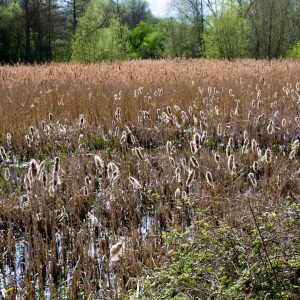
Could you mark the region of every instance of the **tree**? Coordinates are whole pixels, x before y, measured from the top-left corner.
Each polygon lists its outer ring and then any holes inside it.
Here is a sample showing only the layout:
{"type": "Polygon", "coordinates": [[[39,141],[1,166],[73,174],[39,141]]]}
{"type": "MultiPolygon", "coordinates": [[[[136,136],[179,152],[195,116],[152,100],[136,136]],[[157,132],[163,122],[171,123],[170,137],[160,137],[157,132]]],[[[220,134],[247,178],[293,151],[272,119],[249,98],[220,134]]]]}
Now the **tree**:
{"type": "Polygon", "coordinates": [[[108,0],[93,0],[88,6],[86,11],[82,18],[80,18],[78,24],[74,37],[72,47],[72,60],[77,61],[83,61],[88,62],[107,59],[116,59],[119,55],[120,44],[119,37],[119,27],[120,25],[114,14],[114,3],[108,0]],[[110,52],[110,55],[106,54],[110,52]]]}
{"type": "Polygon", "coordinates": [[[16,62],[21,60],[23,55],[22,46],[22,37],[23,39],[22,30],[22,11],[18,3],[13,2],[6,4],[0,5],[0,58],[0,62],[16,62]]]}
{"type": "Polygon", "coordinates": [[[297,36],[299,37],[299,12],[298,1],[292,0],[252,0],[249,4],[248,16],[252,30],[251,41],[254,46],[253,49],[253,55],[257,58],[277,58],[284,55],[288,48],[294,43],[297,36]]]}
{"type": "Polygon", "coordinates": [[[206,56],[210,58],[223,58],[229,59],[240,58],[249,56],[249,41],[248,41],[250,30],[247,21],[239,12],[239,8],[231,3],[225,4],[217,10],[215,10],[212,16],[207,19],[209,25],[205,31],[205,38],[206,56]]]}
{"type": "Polygon", "coordinates": [[[141,58],[145,59],[152,58],[158,58],[162,57],[164,46],[164,41],[163,37],[161,33],[155,30],[154,26],[146,22],[142,21],[130,32],[129,37],[129,41],[131,48],[133,52],[131,54],[133,58],[141,58]]]}
{"type": "Polygon", "coordinates": [[[199,57],[203,55],[204,51],[204,42],[203,38],[204,30],[204,8],[203,4],[204,4],[203,0],[172,0],[172,6],[177,14],[179,20],[187,24],[191,25],[191,33],[190,38],[193,44],[193,49],[192,47],[194,57],[199,57]]]}

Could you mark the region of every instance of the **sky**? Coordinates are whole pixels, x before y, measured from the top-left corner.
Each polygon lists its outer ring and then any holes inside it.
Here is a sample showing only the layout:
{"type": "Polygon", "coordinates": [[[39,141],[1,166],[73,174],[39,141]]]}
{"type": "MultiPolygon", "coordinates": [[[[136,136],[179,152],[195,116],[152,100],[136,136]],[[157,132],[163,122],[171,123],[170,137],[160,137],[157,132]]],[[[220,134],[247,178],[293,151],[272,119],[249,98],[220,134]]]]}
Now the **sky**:
{"type": "Polygon", "coordinates": [[[167,13],[167,2],[170,0],[148,0],[149,5],[152,12],[154,16],[159,17],[165,17],[167,13]]]}

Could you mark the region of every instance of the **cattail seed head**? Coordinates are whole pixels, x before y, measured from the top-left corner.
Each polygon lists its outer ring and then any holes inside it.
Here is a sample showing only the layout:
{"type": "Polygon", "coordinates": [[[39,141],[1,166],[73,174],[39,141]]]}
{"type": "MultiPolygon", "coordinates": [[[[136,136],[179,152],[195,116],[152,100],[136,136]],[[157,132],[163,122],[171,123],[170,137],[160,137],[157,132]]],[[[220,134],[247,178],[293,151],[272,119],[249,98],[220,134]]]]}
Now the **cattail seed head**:
{"type": "Polygon", "coordinates": [[[53,198],[55,194],[55,189],[53,184],[52,183],[49,187],[48,191],[51,198],[53,198]]]}
{"type": "Polygon", "coordinates": [[[8,157],[7,157],[5,149],[2,147],[0,147],[0,157],[1,161],[6,162],[8,159],[8,157]]]}
{"type": "Polygon", "coordinates": [[[207,171],[206,174],[206,181],[209,186],[214,187],[213,177],[211,173],[212,172],[207,171]]]}
{"type": "Polygon", "coordinates": [[[221,162],[220,155],[216,152],[214,152],[214,159],[217,164],[220,165],[220,160],[221,162]]]}
{"type": "Polygon", "coordinates": [[[270,149],[268,148],[265,152],[264,156],[264,160],[268,163],[271,163],[272,161],[272,153],[270,149]]]}
{"type": "Polygon", "coordinates": [[[97,155],[95,155],[94,159],[96,167],[97,170],[99,171],[104,169],[104,163],[101,157],[97,155]]]}
{"type": "Polygon", "coordinates": [[[259,169],[259,165],[257,161],[254,161],[252,165],[253,170],[256,174],[257,173],[259,169]]]}
{"type": "Polygon", "coordinates": [[[8,147],[11,147],[12,143],[11,144],[12,140],[12,136],[11,133],[7,133],[6,138],[8,147]]]}
{"type": "Polygon", "coordinates": [[[228,169],[230,173],[231,174],[233,175],[236,171],[235,157],[232,153],[228,158],[228,169]]]}
{"type": "Polygon", "coordinates": [[[299,139],[297,139],[292,143],[291,148],[292,152],[293,150],[297,151],[300,145],[299,139]]]}
{"type": "Polygon", "coordinates": [[[179,200],[181,193],[180,189],[178,187],[175,191],[175,195],[174,195],[176,200],[179,200]]]}
{"type": "Polygon", "coordinates": [[[142,187],[138,180],[135,178],[131,176],[129,176],[129,180],[130,184],[135,188],[133,189],[138,189],[136,190],[142,189],[142,187]]]}
{"type": "Polygon", "coordinates": [[[226,149],[226,157],[228,158],[232,153],[232,147],[231,149],[230,144],[227,144],[226,149]]]}
{"type": "Polygon", "coordinates": [[[60,169],[60,158],[59,157],[55,157],[54,164],[54,171],[55,173],[59,173],[60,169]]]}
{"type": "Polygon", "coordinates": [[[180,183],[181,181],[181,168],[178,166],[175,170],[175,177],[177,182],[180,183]]]}
{"type": "Polygon", "coordinates": [[[30,178],[27,174],[24,179],[24,183],[27,194],[28,195],[31,193],[32,187],[30,178]]]}
{"type": "Polygon", "coordinates": [[[169,161],[172,167],[175,168],[176,166],[175,161],[173,157],[169,156],[169,161]]]}
{"type": "Polygon", "coordinates": [[[110,250],[110,260],[111,262],[115,262],[118,261],[122,253],[123,245],[122,243],[118,243],[114,245],[113,245],[110,250]]]}
{"type": "Polygon", "coordinates": [[[251,149],[252,153],[255,153],[257,148],[257,143],[255,139],[252,139],[251,144],[251,149]]]}
{"type": "Polygon", "coordinates": [[[217,129],[217,135],[220,136],[222,135],[222,125],[220,124],[218,124],[217,129]]]}
{"type": "Polygon", "coordinates": [[[141,160],[145,159],[144,158],[140,147],[135,147],[135,155],[141,160]]]}
{"type": "Polygon", "coordinates": [[[191,152],[194,156],[196,154],[198,150],[196,144],[194,140],[192,140],[191,142],[190,140],[190,146],[191,152]]]}
{"type": "Polygon", "coordinates": [[[167,154],[170,155],[171,155],[172,149],[172,142],[171,141],[167,141],[166,148],[167,154]]]}
{"type": "Polygon", "coordinates": [[[249,179],[253,187],[256,187],[257,186],[257,182],[254,174],[253,173],[249,173],[248,176],[249,179]]]}
{"type": "Polygon", "coordinates": [[[5,168],[4,171],[4,177],[5,181],[9,181],[10,179],[10,172],[9,168],[5,168]]]}
{"type": "Polygon", "coordinates": [[[267,130],[268,134],[272,135],[275,131],[275,126],[273,120],[271,120],[268,125],[267,128],[267,130]]]}
{"type": "Polygon", "coordinates": [[[186,186],[189,187],[190,187],[192,183],[194,180],[195,175],[195,171],[193,170],[191,170],[188,175],[188,177],[186,181],[186,186]]]}
{"type": "Polygon", "coordinates": [[[36,179],[34,178],[38,177],[39,171],[40,171],[40,167],[38,163],[33,159],[30,162],[29,175],[31,179],[36,179]]]}
{"type": "Polygon", "coordinates": [[[196,158],[194,157],[196,156],[191,156],[190,158],[190,162],[191,162],[193,167],[195,168],[199,168],[199,164],[196,158]]]}
{"type": "Polygon", "coordinates": [[[200,148],[201,138],[200,134],[197,132],[193,135],[193,140],[195,144],[197,150],[200,148]]]}

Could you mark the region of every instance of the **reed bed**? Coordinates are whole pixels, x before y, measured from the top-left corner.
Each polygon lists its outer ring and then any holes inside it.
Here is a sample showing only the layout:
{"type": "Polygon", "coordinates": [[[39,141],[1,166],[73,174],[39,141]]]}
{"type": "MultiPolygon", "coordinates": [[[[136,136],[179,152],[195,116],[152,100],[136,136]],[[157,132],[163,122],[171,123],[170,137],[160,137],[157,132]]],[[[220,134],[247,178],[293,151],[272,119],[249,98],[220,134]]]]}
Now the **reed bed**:
{"type": "Polygon", "coordinates": [[[299,202],[300,179],[300,61],[261,61],[247,60],[237,61],[174,60],[170,61],[136,61],[108,64],[104,63],[91,65],[65,64],[0,66],[0,287],[8,297],[52,299],[125,299],[130,292],[137,290],[137,279],[165,263],[167,253],[163,236],[175,229],[184,230],[196,221],[198,211],[208,211],[214,227],[223,222],[245,233],[253,221],[253,214],[265,211],[279,215],[287,205],[287,198],[299,202]]]}

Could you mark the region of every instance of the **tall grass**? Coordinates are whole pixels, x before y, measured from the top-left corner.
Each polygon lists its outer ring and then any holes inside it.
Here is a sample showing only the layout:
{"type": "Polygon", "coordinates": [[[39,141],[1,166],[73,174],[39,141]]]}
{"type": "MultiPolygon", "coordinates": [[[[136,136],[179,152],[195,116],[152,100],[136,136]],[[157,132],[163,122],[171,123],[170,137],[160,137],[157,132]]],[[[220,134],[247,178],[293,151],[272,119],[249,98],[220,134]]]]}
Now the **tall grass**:
{"type": "Polygon", "coordinates": [[[258,211],[266,209],[278,213],[286,204],[286,197],[299,198],[300,66],[299,61],[278,61],[274,62],[245,60],[235,62],[194,60],[179,61],[148,61],[90,65],[54,64],[39,66],[0,66],[0,165],[0,287],[12,297],[16,294],[23,299],[67,297],[71,299],[85,298],[121,299],[137,286],[135,279],[161,264],[166,256],[165,243],[161,236],[176,228],[182,230],[193,223],[199,210],[209,210],[218,227],[220,221],[246,231],[253,218],[249,206],[258,211]]]}

